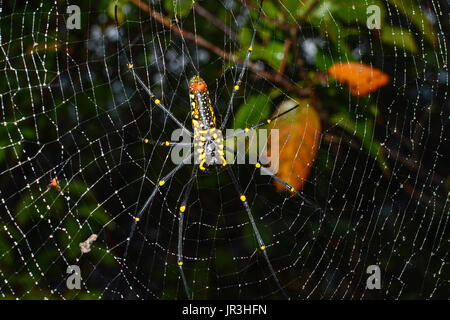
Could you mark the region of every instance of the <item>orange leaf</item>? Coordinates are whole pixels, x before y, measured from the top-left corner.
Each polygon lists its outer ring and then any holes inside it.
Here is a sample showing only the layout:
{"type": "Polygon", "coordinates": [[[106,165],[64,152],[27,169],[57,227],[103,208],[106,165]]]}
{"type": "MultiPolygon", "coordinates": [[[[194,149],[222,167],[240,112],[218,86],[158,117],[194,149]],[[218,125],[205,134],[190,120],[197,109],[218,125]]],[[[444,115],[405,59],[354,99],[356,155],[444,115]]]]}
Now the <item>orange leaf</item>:
{"type": "MultiPolygon", "coordinates": [[[[278,177],[290,185],[298,191],[302,188],[310,172],[318,148],[321,131],[320,119],[316,111],[308,102],[308,99],[299,101],[300,107],[292,111],[272,122],[269,128],[270,130],[275,129],[279,129],[279,149],[278,158],[279,168],[276,174],[278,177]]],[[[289,101],[284,101],[278,108],[274,116],[293,107],[295,102],[289,101]]],[[[274,180],[277,191],[286,191],[286,188],[278,182],[274,180]]],[[[272,148],[271,143],[271,139],[268,140],[268,152],[273,159],[271,152],[272,148]]]]}
{"type": "Polygon", "coordinates": [[[362,63],[352,62],[348,62],[344,63],[337,63],[330,67],[328,71],[330,75],[334,77],[339,83],[348,83],[351,94],[358,96],[364,96],[371,92],[375,91],[379,88],[386,85],[389,81],[389,76],[378,69],[362,63]]]}

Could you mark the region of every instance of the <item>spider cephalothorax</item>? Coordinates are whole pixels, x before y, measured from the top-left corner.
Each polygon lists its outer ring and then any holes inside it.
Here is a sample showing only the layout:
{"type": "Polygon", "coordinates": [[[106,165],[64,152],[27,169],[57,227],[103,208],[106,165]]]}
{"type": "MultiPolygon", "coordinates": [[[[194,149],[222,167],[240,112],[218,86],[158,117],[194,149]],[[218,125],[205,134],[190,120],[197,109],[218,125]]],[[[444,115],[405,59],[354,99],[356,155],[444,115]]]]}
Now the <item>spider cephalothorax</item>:
{"type": "Polygon", "coordinates": [[[207,170],[205,166],[221,165],[226,166],[226,161],[224,157],[224,142],[221,130],[216,128],[216,119],[209,95],[206,83],[203,79],[197,76],[193,76],[189,83],[192,118],[192,123],[194,131],[194,147],[195,159],[199,164],[199,168],[203,171],[207,170]]]}

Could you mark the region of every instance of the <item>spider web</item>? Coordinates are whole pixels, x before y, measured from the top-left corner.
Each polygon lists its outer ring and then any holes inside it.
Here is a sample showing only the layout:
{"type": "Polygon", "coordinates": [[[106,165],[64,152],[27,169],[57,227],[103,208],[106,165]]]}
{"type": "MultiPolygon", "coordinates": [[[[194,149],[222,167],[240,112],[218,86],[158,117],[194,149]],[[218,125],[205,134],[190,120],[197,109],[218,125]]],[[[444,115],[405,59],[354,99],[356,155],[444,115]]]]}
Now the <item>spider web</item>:
{"type": "MultiPolygon", "coordinates": [[[[126,67],[120,52],[119,35],[136,72],[181,123],[191,129],[188,80],[199,73],[207,82],[219,126],[241,67],[230,55],[243,60],[256,19],[257,1],[199,1],[195,10],[184,1],[135,1],[119,1],[120,36],[114,22],[114,4],[109,1],[86,2],[81,5],[81,30],[67,30],[66,2],[1,1],[0,190],[0,297],[17,299],[177,299],[186,297],[177,264],[178,200],[192,172],[192,165],[185,166],[158,191],[153,202],[137,224],[135,234],[129,239],[136,215],[155,188],[156,182],[174,168],[169,148],[147,143],[143,140],[167,141],[177,125],[153,104],[126,67]],[[82,278],[81,289],[67,289],[68,266],[79,266],[82,278]],[[83,254],[79,245],[93,235],[97,237],[83,254]],[[155,14],[172,23],[172,28],[162,25],[155,14]]],[[[276,273],[287,294],[293,299],[449,298],[449,151],[448,48],[448,1],[380,1],[385,17],[383,24],[400,27],[414,38],[415,50],[408,36],[394,37],[393,43],[382,41],[357,18],[343,35],[345,21],[330,1],[266,1],[257,34],[251,69],[246,73],[227,128],[237,124],[241,108],[249,111],[245,123],[252,126],[256,112],[264,120],[283,102],[301,98],[315,99],[322,125],[317,157],[301,193],[322,210],[317,211],[292,194],[276,191],[271,177],[260,175],[252,165],[231,165],[251,208],[276,273]],[[328,79],[322,65],[350,60],[365,62],[390,74],[390,83],[367,97],[351,96],[346,85],[328,79]],[[298,7],[312,5],[309,14],[318,14],[318,23],[294,22],[288,8],[292,3],[298,7]],[[291,32],[282,25],[294,26],[294,41],[289,48],[290,61],[283,72],[284,83],[275,74],[282,61],[285,35],[291,32]],[[381,289],[366,289],[367,267],[378,264],[381,271],[381,289]],[[431,31],[419,28],[429,23],[436,32],[434,46],[427,39],[431,31]],[[424,14],[408,12],[410,3],[424,14]],[[254,100],[265,103],[267,112],[254,100]],[[286,82],[299,89],[286,88],[286,82]],[[389,167],[382,169],[381,160],[389,167]],[[270,15],[275,7],[278,15],[270,15]]],[[[184,223],[183,252],[186,280],[193,298],[283,298],[261,253],[244,208],[225,171],[196,175],[184,223]]],[[[349,11],[370,5],[367,1],[350,1],[349,11]]]]}

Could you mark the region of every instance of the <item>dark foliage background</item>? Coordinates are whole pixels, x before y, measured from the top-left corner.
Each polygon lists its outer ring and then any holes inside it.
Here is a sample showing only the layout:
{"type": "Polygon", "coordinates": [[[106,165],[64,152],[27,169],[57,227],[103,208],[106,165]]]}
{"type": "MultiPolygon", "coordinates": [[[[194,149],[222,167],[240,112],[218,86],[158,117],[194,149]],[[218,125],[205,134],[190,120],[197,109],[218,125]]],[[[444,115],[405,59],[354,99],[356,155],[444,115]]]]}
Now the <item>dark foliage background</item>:
{"type": "MultiPolygon", "coordinates": [[[[238,166],[233,169],[246,193],[272,261],[290,297],[302,299],[449,299],[449,216],[450,160],[448,81],[449,1],[266,0],[251,60],[252,64],[235,104],[234,115],[227,127],[251,126],[273,114],[282,101],[295,100],[311,104],[321,121],[321,130],[317,155],[301,194],[325,210],[317,212],[292,195],[276,191],[270,179],[255,173],[253,166],[238,166]],[[329,76],[327,71],[335,62],[357,61],[373,66],[390,76],[389,84],[364,97],[350,95],[348,87],[329,76]],[[367,265],[381,265],[382,290],[366,290],[367,265]],[[381,7],[382,30],[366,29],[367,6],[372,4],[381,7]]],[[[138,86],[121,59],[114,19],[114,1],[101,0],[77,2],[81,9],[81,30],[66,30],[68,2],[3,1],[1,5],[0,102],[0,297],[8,299],[142,299],[174,299],[186,297],[176,266],[177,200],[191,173],[191,165],[181,170],[157,197],[132,238],[128,258],[123,257],[134,216],[153,190],[153,182],[173,169],[167,149],[143,143],[143,139],[167,141],[176,125],[150,103],[149,98],[138,86]],[[75,264],[80,265],[84,283],[81,290],[66,289],[66,267],[75,264]],[[94,233],[99,235],[90,252],[81,256],[78,244],[94,233]],[[56,177],[62,192],[48,184],[56,177]]],[[[125,50],[139,74],[178,119],[190,127],[187,80],[198,71],[208,84],[220,124],[239,70],[230,55],[243,60],[250,39],[258,5],[257,1],[198,1],[194,10],[191,1],[118,1],[118,10],[125,50]],[[175,31],[179,28],[205,40],[207,45],[175,31]],[[172,30],[156,19],[152,12],[173,25],[172,30]]],[[[186,275],[195,299],[244,298],[282,298],[263,259],[255,250],[256,240],[228,176],[221,171],[199,175],[191,196],[184,243],[186,275]]]]}

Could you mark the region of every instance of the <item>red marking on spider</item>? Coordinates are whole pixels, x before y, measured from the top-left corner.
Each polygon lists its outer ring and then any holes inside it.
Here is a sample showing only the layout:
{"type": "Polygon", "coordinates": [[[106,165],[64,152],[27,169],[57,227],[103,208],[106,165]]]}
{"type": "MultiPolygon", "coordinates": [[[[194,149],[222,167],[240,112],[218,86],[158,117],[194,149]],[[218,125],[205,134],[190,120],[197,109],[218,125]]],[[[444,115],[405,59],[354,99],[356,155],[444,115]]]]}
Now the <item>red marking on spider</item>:
{"type": "Polygon", "coordinates": [[[190,88],[193,91],[191,92],[203,91],[207,91],[207,86],[205,82],[206,81],[201,80],[196,82],[191,83],[190,88]]]}

